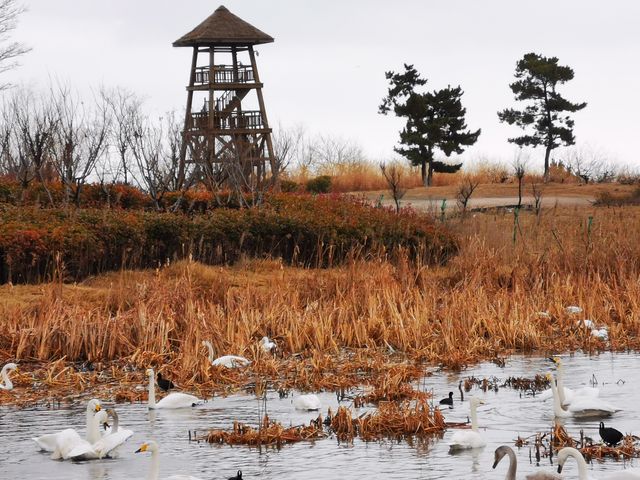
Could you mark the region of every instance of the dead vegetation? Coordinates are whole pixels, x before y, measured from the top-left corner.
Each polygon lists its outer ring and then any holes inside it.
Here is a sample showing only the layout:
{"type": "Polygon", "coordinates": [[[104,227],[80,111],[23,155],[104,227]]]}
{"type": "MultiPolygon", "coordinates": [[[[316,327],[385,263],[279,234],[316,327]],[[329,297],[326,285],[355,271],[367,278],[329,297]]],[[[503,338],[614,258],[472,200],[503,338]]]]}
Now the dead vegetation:
{"type": "Polygon", "coordinates": [[[640,208],[629,207],[606,210],[558,209],[544,212],[541,216],[522,215],[514,244],[512,214],[476,215],[463,222],[451,221],[463,240],[461,253],[445,266],[415,266],[405,258],[392,263],[376,260],[351,262],[340,268],[313,270],[290,268],[275,260],[243,262],[233,267],[209,267],[186,261],[150,271],[123,271],[89,279],[80,284],[0,286],[0,363],[18,359],[22,373],[16,377],[16,390],[0,394],[0,403],[20,404],[92,395],[128,401],[145,399],[143,370],[151,365],[189,391],[205,395],[249,388],[263,381],[271,388],[343,392],[358,386],[365,387],[359,402],[374,404],[386,400],[421,399],[412,383],[423,377],[426,363],[459,369],[482,359],[500,359],[514,352],[542,352],[581,349],[586,351],[639,349],[640,343],[640,208]],[[248,369],[228,370],[210,367],[201,340],[211,340],[218,355],[233,354],[245,356],[254,362],[248,369]],[[609,328],[609,342],[597,339],[576,324],[585,317],[609,328]],[[257,343],[265,335],[278,342],[278,357],[265,355],[257,343]],[[585,310],[581,317],[566,313],[563,307],[578,304],[585,310]]]}

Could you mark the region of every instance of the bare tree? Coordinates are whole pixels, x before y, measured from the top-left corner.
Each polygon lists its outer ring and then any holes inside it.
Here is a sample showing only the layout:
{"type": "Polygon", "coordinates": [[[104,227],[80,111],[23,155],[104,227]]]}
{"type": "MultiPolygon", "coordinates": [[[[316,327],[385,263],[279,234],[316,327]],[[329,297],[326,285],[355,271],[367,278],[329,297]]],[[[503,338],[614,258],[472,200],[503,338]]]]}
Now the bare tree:
{"type": "Polygon", "coordinates": [[[534,209],[537,216],[540,214],[542,205],[543,191],[543,187],[535,182],[531,184],[532,193],[534,200],[534,209]]]}
{"type": "Polygon", "coordinates": [[[521,149],[519,149],[512,163],[514,175],[518,183],[518,201],[517,208],[521,208],[522,204],[522,199],[524,182],[524,178],[526,173],[528,160],[524,155],[521,149]]]}
{"type": "Polygon", "coordinates": [[[273,135],[274,154],[276,158],[272,165],[272,180],[272,184],[277,185],[278,177],[289,168],[291,164],[295,162],[304,147],[305,133],[304,127],[299,124],[291,128],[287,128],[279,124],[273,135]]]}
{"type": "Polygon", "coordinates": [[[19,182],[24,194],[32,180],[37,179],[44,188],[52,207],[54,203],[52,195],[46,184],[47,170],[51,168],[51,151],[58,125],[58,121],[51,103],[48,98],[40,97],[33,92],[17,90],[4,106],[3,112],[5,125],[7,121],[13,122],[13,147],[9,146],[12,152],[7,158],[10,163],[11,172],[19,182]]]}
{"type": "Polygon", "coordinates": [[[100,97],[95,98],[92,108],[88,108],[82,100],[66,86],[58,85],[56,89],[52,89],[52,96],[55,100],[57,123],[55,139],[52,150],[53,163],[61,181],[65,187],[67,201],[71,200],[79,206],[81,190],[93,172],[99,160],[106,152],[108,136],[111,120],[109,108],[100,97]]]}
{"type": "Polygon", "coordinates": [[[382,162],[379,166],[382,174],[392,194],[392,197],[395,203],[397,213],[400,213],[400,202],[406,193],[406,189],[402,187],[402,168],[395,162],[388,165],[382,162]]]}
{"type": "MultiPolygon", "coordinates": [[[[118,156],[118,165],[114,170],[117,174],[122,173],[122,180],[125,185],[129,184],[131,180],[131,170],[134,159],[132,158],[131,147],[136,118],[139,117],[143,101],[133,92],[121,87],[107,89],[103,87],[100,91],[100,96],[103,103],[107,105],[111,113],[113,123],[110,133],[110,143],[115,150],[118,156]]],[[[113,181],[118,181],[116,176],[113,181]]]]}
{"type": "MultiPolygon", "coordinates": [[[[18,42],[10,42],[11,33],[16,27],[18,18],[25,10],[23,6],[18,4],[15,0],[0,0],[0,73],[3,73],[14,68],[18,65],[16,59],[31,50],[23,44],[18,42]]],[[[10,83],[0,83],[0,90],[8,88],[10,83]]]]}
{"type": "Polygon", "coordinates": [[[473,193],[479,184],[479,180],[472,178],[474,177],[466,176],[463,180],[458,189],[456,196],[457,202],[462,209],[463,213],[463,217],[466,212],[468,203],[473,193]]]}

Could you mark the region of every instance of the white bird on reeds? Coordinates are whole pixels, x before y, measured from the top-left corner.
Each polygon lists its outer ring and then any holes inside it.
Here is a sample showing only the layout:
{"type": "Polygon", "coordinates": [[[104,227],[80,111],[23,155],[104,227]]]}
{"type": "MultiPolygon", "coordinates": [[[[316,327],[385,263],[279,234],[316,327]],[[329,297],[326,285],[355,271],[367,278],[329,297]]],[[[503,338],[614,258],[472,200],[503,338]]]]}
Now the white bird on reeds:
{"type": "Polygon", "coordinates": [[[305,394],[297,396],[293,400],[293,404],[295,409],[299,410],[314,411],[321,409],[321,402],[318,396],[314,394],[305,394]]]}
{"type": "Polygon", "coordinates": [[[591,331],[591,335],[603,341],[608,341],[609,337],[608,326],[602,326],[598,327],[591,319],[586,319],[575,323],[580,327],[584,327],[591,331]]]}
{"type": "Polygon", "coordinates": [[[1,369],[0,376],[2,380],[0,384],[0,390],[13,390],[13,384],[9,376],[9,372],[13,371],[17,371],[18,367],[15,363],[8,363],[1,369]]]}
{"type": "Polygon", "coordinates": [[[179,392],[174,392],[169,394],[158,402],[155,401],[155,374],[153,368],[149,368],[146,372],[149,378],[148,397],[148,409],[175,409],[192,407],[203,402],[204,401],[193,395],[179,392]]]}
{"type": "Polygon", "coordinates": [[[260,345],[262,349],[265,353],[270,353],[276,349],[277,347],[276,343],[270,339],[266,336],[265,336],[260,340],[260,345]]]}
{"type": "Polygon", "coordinates": [[[486,441],[478,431],[477,410],[478,406],[485,403],[484,401],[475,397],[470,397],[470,406],[471,430],[459,430],[454,433],[449,443],[449,452],[452,453],[462,450],[471,449],[482,448],[486,446],[486,441]]]}
{"type": "Polygon", "coordinates": [[[208,359],[212,366],[221,366],[227,368],[235,368],[244,367],[250,364],[252,362],[245,358],[245,357],[233,355],[227,355],[215,358],[215,352],[212,345],[210,341],[204,340],[201,345],[205,346],[208,350],[208,359]]]}
{"type": "MultiPolygon", "coordinates": [[[[160,477],[159,454],[159,445],[154,441],[148,441],[141,445],[139,449],[134,453],[151,452],[152,455],[151,464],[146,480],[158,480],[160,477]]],[[[174,475],[166,478],[168,480],[202,480],[197,477],[189,475],[174,475]]]]}
{"type": "MultiPolygon", "coordinates": [[[[557,457],[558,469],[558,473],[561,473],[567,460],[571,457],[575,459],[577,463],[579,480],[594,480],[596,479],[588,474],[587,464],[581,453],[577,449],[570,447],[565,447],[559,451],[557,457]]],[[[640,480],[640,468],[631,468],[601,476],[600,478],[608,480],[640,480]]]]}
{"type": "Polygon", "coordinates": [[[582,312],[583,310],[581,307],[577,306],[569,306],[565,308],[565,312],[569,314],[577,314],[582,312]]]}
{"type": "Polygon", "coordinates": [[[619,409],[597,397],[593,398],[573,398],[571,404],[566,408],[562,406],[558,391],[552,373],[547,373],[546,377],[550,381],[553,396],[554,408],[554,413],[556,417],[566,418],[567,417],[608,417],[620,410],[619,409]]]}
{"type": "MultiPolygon", "coordinates": [[[[101,405],[98,399],[91,399],[88,403],[86,409],[86,440],[92,444],[100,438],[99,427],[95,425],[93,421],[95,414],[101,410],[101,405]]],[[[58,437],[62,438],[71,435],[70,430],[76,431],[72,429],[66,429],[56,433],[47,434],[31,439],[36,442],[40,449],[47,452],[53,452],[56,450],[58,442],[58,437]]]]}
{"type": "MultiPolygon", "coordinates": [[[[495,469],[504,456],[508,456],[509,460],[509,467],[505,479],[508,480],[516,480],[517,460],[515,453],[511,447],[505,445],[498,447],[495,451],[493,469],[495,469]]],[[[536,472],[536,473],[525,476],[525,480],[561,480],[562,477],[552,472],[536,472]]]]}
{"type": "MultiPolygon", "coordinates": [[[[562,360],[558,357],[552,357],[549,359],[555,363],[557,370],[557,389],[560,402],[563,407],[569,406],[574,400],[578,400],[586,398],[595,398],[599,396],[600,392],[599,388],[589,387],[583,387],[576,389],[572,389],[564,386],[564,370],[562,360]]],[[[546,400],[553,397],[552,389],[550,388],[540,394],[539,398],[542,400],[546,400]]]]}

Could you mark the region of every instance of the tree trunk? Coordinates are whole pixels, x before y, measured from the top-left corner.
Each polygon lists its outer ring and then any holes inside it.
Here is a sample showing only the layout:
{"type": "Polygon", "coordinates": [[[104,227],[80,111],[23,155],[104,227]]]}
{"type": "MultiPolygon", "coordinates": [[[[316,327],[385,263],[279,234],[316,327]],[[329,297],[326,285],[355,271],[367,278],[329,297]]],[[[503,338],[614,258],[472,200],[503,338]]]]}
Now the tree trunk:
{"type": "Polygon", "coordinates": [[[549,161],[551,150],[551,145],[547,145],[545,156],[544,171],[544,183],[548,183],[550,179],[549,161]]]}
{"type": "Polygon", "coordinates": [[[428,170],[427,183],[425,186],[432,186],[433,174],[433,166],[432,162],[429,162],[428,166],[428,170]]]}
{"type": "Polygon", "coordinates": [[[427,175],[427,164],[426,160],[422,160],[421,167],[421,174],[422,182],[425,187],[429,186],[427,175]]]}

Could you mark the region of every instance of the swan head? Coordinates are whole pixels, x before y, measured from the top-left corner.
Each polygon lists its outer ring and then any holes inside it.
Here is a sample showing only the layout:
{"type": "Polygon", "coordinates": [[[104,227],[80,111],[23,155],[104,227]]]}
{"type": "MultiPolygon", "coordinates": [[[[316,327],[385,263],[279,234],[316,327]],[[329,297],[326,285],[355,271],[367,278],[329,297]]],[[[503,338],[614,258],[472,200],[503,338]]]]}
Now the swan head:
{"type": "Polygon", "coordinates": [[[549,372],[548,371],[545,375],[545,378],[550,382],[554,381],[553,380],[553,375],[549,372]]]}
{"type": "Polygon", "coordinates": [[[504,445],[497,448],[494,453],[494,463],[492,468],[495,469],[503,457],[509,453],[510,447],[504,445]]]}
{"type": "Polygon", "coordinates": [[[484,405],[485,403],[485,401],[476,397],[471,397],[470,401],[470,405],[473,407],[477,407],[480,405],[484,405]]]}
{"type": "Polygon", "coordinates": [[[146,370],[146,375],[149,375],[147,376],[152,377],[154,375],[154,371],[153,368],[149,368],[147,369],[146,370]]]}
{"type": "Polygon", "coordinates": [[[565,447],[559,451],[557,456],[558,468],[557,470],[560,474],[567,459],[571,456],[575,457],[580,464],[580,458],[584,463],[584,458],[580,452],[574,448],[570,447],[565,447]]]}
{"type": "Polygon", "coordinates": [[[106,414],[114,419],[114,421],[116,421],[118,420],[118,416],[114,408],[109,408],[107,409],[106,410],[106,414]]]}
{"type": "Polygon", "coordinates": [[[91,399],[88,403],[87,408],[87,413],[95,413],[99,412],[102,408],[99,400],[95,399],[91,399]]]}
{"type": "Polygon", "coordinates": [[[144,443],[134,452],[136,453],[140,453],[149,451],[150,452],[157,452],[158,450],[158,446],[156,442],[154,441],[149,441],[144,443]]]}
{"type": "Polygon", "coordinates": [[[96,411],[94,418],[97,424],[99,425],[103,425],[105,428],[109,426],[108,421],[108,414],[106,410],[101,410],[97,412],[96,411]]]}

